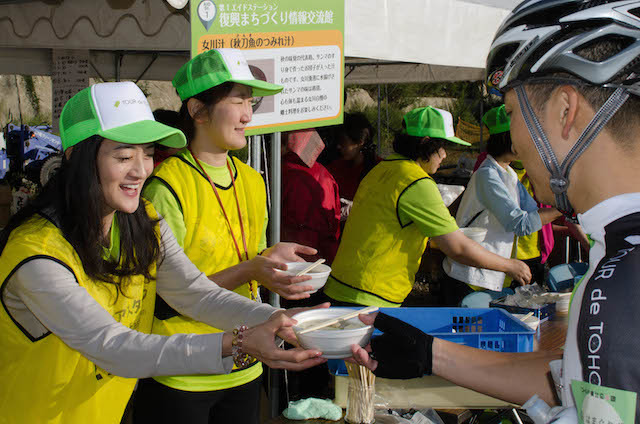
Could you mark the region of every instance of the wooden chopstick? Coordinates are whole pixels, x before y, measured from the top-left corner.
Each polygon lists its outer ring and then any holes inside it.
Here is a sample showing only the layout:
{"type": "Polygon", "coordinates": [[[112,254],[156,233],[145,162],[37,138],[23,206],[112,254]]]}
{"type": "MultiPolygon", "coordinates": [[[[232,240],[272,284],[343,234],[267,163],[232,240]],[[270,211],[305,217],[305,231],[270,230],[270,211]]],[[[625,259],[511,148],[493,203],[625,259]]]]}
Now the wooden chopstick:
{"type": "Polygon", "coordinates": [[[327,260],[323,259],[319,259],[310,265],[306,268],[302,270],[295,274],[297,276],[301,276],[307,273],[317,266],[325,262],[327,260]]]}
{"type": "Polygon", "coordinates": [[[376,306],[369,306],[369,307],[358,310],[324,322],[313,326],[303,330],[296,334],[303,334],[323,328],[355,317],[361,314],[366,314],[377,311],[380,308],[376,306]]]}
{"type": "Polygon", "coordinates": [[[529,313],[519,319],[523,322],[525,321],[534,314],[534,312],[529,312],[529,313]]]}

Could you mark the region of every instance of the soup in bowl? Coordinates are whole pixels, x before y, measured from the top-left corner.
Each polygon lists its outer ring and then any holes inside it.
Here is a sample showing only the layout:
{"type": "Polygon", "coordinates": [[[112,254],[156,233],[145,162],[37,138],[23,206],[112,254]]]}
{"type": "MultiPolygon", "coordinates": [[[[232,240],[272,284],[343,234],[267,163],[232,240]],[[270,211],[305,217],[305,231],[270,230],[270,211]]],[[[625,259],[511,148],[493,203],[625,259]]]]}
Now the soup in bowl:
{"type": "Polygon", "coordinates": [[[301,334],[301,331],[321,323],[358,310],[351,308],[336,307],[334,308],[311,310],[299,313],[292,317],[299,322],[293,328],[300,345],[306,349],[317,349],[324,353],[322,357],[329,359],[342,359],[351,357],[351,345],[357,344],[363,347],[367,345],[374,330],[373,326],[363,324],[357,316],[339,324],[301,334]]]}

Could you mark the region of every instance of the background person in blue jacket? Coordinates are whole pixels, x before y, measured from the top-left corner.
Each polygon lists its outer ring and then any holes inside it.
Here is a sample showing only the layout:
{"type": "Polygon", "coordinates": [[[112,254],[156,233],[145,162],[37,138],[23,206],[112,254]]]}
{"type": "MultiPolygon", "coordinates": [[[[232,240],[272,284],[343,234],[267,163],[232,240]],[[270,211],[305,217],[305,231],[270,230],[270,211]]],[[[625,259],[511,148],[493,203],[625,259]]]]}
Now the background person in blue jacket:
{"type": "MultiPolygon", "coordinates": [[[[473,175],[465,191],[456,215],[456,222],[460,228],[478,228],[487,230],[483,241],[477,240],[486,250],[507,258],[515,258],[519,237],[529,235],[538,231],[546,224],[562,215],[554,208],[540,208],[519,180],[517,175],[509,164],[518,158],[513,152],[510,132],[510,120],[503,105],[487,112],[482,119],[491,134],[487,144],[487,157],[473,175]]],[[[446,256],[442,266],[449,278],[443,285],[445,304],[449,306],[457,306],[464,297],[473,291],[489,290],[494,298],[502,295],[503,288],[508,288],[513,284],[519,284],[502,272],[464,265],[446,256]]]]}

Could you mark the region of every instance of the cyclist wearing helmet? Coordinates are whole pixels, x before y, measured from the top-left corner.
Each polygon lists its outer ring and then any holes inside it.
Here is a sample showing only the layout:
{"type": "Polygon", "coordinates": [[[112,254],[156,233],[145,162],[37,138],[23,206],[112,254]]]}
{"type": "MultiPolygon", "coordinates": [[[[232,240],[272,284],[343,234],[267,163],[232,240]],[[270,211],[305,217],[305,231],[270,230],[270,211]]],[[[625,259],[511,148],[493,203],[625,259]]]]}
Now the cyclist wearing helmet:
{"type": "Polygon", "coordinates": [[[520,404],[536,393],[549,403],[556,403],[556,393],[564,406],[575,406],[584,422],[640,422],[637,394],[640,390],[638,323],[640,319],[640,250],[635,249],[640,242],[640,146],[635,142],[640,126],[640,1],[531,0],[518,5],[498,30],[490,50],[487,63],[488,82],[503,93],[507,111],[511,118],[511,134],[514,147],[528,172],[540,201],[553,204],[566,215],[575,215],[591,239],[590,269],[574,291],[564,352],[500,353],[478,350],[433,338],[410,327],[397,332],[399,324],[383,314],[376,316],[376,326],[386,329],[385,334],[372,342],[373,359],[363,350],[354,348],[358,360],[382,376],[399,375],[411,376],[432,372],[463,386],[520,404]],[[547,379],[550,360],[562,358],[562,370],[553,387],[547,379]],[[408,349],[398,349],[405,343],[408,349]]]}

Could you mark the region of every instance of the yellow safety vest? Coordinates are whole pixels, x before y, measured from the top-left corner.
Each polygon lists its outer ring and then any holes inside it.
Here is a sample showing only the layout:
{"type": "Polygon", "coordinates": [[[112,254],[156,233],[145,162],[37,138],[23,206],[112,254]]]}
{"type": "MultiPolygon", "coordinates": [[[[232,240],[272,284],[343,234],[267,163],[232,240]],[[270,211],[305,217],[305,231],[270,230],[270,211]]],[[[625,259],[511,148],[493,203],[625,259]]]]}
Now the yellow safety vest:
{"type": "Polygon", "coordinates": [[[402,226],[398,214],[398,201],[403,191],[418,180],[430,177],[416,162],[408,159],[394,159],[382,161],[368,173],[359,186],[332,268],[331,276],[325,288],[325,293],[330,296],[333,287],[339,284],[350,288],[372,294],[387,302],[391,302],[399,306],[411,291],[420,262],[428,240],[414,223],[402,226]]]}
{"type": "MultiPolygon", "coordinates": [[[[541,233],[537,231],[529,235],[518,237],[518,241],[517,250],[515,258],[522,260],[532,259],[541,256],[540,242],[539,238],[541,233]]],[[[523,168],[512,167],[518,176],[518,178],[531,196],[533,196],[533,192],[530,180],[526,174],[526,170],[523,168]]],[[[507,279],[510,284],[511,279],[507,276],[507,279]]]]}
{"type": "MultiPolygon", "coordinates": [[[[80,353],[64,344],[56,335],[49,332],[35,339],[12,320],[5,307],[0,309],[0,423],[22,424],[35,423],[85,424],[90,423],[116,424],[120,422],[128,401],[134,389],[137,379],[118,377],[98,367],[80,353]]],[[[155,280],[146,281],[142,275],[129,278],[122,285],[123,292],[119,294],[115,285],[92,280],[85,274],[79,257],[54,224],[39,216],[34,216],[12,232],[0,258],[0,281],[3,287],[19,266],[31,260],[49,258],[63,265],[73,273],[78,283],[107,311],[120,323],[132,329],[145,333],[150,333],[155,299],[155,280]]],[[[148,205],[147,210],[150,216],[158,218],[152,207],[148,205]]],[[[151,271],[155,276],[155,263],[151,271]]]]}
{"type": "MultiPolygon", "coordinates": [[[[192,161],[191,153],[185,149],[177,155],[167,159],[156,169],[152,178],[158,179],[172,192],[181,208],[186,229],[186,235],[184,241],[184,251],[193,263],[207,276],[240,263],[228,226],[208,179],[192,161]]],[[[237,159],[232,158],[236,189],[241,210],[247,243],[249,258],[256,257],[265,219],[266,192],[264,182],[259,173],[237,159]]],[[[253,366],[224,375],[163,376],[153,378],[159,382],[173,388],[186,391],[204,391],[221,390],[245,384],[258,378],[262,372],[262,365],[256,362],[253,366]]],[[[171,309],[168,313],[163,313],[157,309],[152,332],[156,334],[169,335],[180,333],[195,333],[200,334],[213,333],[223,331],[181,315],[171,309]]],[[[228,187],[216,186],[240,248],[244,254],[234,191],[230,184],[228,187]]],[[[235,292],[249,298],[255,297],[258,285],[253,282],[240,285],[235,292]]]]}

